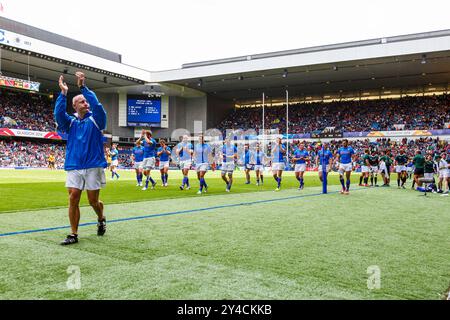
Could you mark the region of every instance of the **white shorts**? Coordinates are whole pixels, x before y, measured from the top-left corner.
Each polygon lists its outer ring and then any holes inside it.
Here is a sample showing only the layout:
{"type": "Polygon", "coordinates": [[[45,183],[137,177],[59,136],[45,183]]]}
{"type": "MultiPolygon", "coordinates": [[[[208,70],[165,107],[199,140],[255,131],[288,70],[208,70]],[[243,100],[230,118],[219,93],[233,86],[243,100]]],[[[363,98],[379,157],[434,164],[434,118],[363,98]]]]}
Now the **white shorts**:
{"type": "Polygon", "coordinates": [[[443,169],[439,170],[439,178],[441,178],[445,179],[450,177],[450,174],[449,169],[443,169]]]}
{"type": "Polygon", "coordinates": [[[234,163],[230,163],[225,162],[223,163],[222,164],[222,165],[221,169],[222,173],[226,173],[226,172],[230,173],[234,173],[233,172],[235,168],[235,164],[234,163]]]}
{"type": "Polygon", "coordinates": [[[408,172],[412,172],[413,171],[413,167],[406,167],[406,171],[408,172]]]}
{"type": "Polygon", "coordinates": [[[180,161],[180,169],[189,169],[191,168],[192,162],[191,160],[183,160],[185,161],[180,161]]]}
{"type": "Polygon", "coordinates": [[[405,166],[403,165],[397,165],[395,171],[396,169],[396,173],[401,173],[403,171],[407,171],[405,166]]]}
{"type": "Polygon", "coordinates": [[[251,164],[245,164],[244,167],[245,170],[253,170],[253,165],[251,164]]]}
{"type": "Polygon", "coordinates": [[[195,168],[197,172],[204,171],[206,172],[208,169],[208,163],[198,163],[195,168]]]}
{"type": "Polygon", "coordinates": [[[135,162],[134,165],[134,169],[142,169],[143,167],[143,161],[139,161],[141,162],[135,162]]]}
{"type": "Polygon", "coordinates": [[[374,173],[378,173],[379,171],[379,167],[377,166],[371,166],[370,168],[370,172],[374,173]]]}
{"type": "Polygon", "coordinates": [[[152,157],[148,158],[144,158],[143,162],[143,166],[144,170],[154,169],[155,165],[155,157],[152,157]]]}
{"type": "Polygon", "coordinates": [[[427,179],[433,179],[434,175],[434,173],[424,173],[424,178],[427,179]]]}
{"type": "MultiPolygon", "coordinates": [[[[318,172],[322,172],[323,170],[323,169],[322,165],[319,165],[318,170],[318,172]]],[[[326,168],[326,172],[329,172],[330,170],[330,165],[327,165],[326,168]]]]}
{"type": "Polygon", "coordinates": [[[118,160],[112,160],[111,165],[112,166],[118,166],[118,160]]]}
{"type": "Polygon", "coordinates": [[[89,169],[73,170],[67,171],[67,177],[65,186],[68,188],[75,188],[81,190],[99,190],[106,185],[106,180],[105,173],[103,168],[91,168],[89,169]]]}
{"type": "Polygon", "coordinates": [[[257,171],[264,171],[264,165],[255,165],[254,170],[257,171]]]}
{"type": "Polygon", "coordinates": [[[385,164],[381,164],[379,170],[380,173],[388,174],[388,172],[387,168],[385,164]]]}
{"type": "Polygon", "coordinates": [[[285,169],[285,164],[283,163],[272,163],[272,171],[278,171],[282,170],[281,171],[285,169]]]}
{"type": "Polygon", "coordinates": [[[169,168],[169,161],[160,161],[159,164],[159,168],[160,170],[165,168],[169,168]]]}
{"type": "Polygon", "coordinates": [[[295,164],[295,172],[302,172],[306,171],[306,163],[302,163],[304,164],[295,164]]]}
{"type": "Polygon", "coordinates": [[[369,167],[367,166],[361,166],[361,172],[364,173],[368,173],[369,171],[369,167]]]}
{"type": "Polygon", "coordinates": [[[352,163],[345,164],[341,163],[339,165],[339,173],[342,174],[345,172],[351,172],[352,170],[352,163]]]}

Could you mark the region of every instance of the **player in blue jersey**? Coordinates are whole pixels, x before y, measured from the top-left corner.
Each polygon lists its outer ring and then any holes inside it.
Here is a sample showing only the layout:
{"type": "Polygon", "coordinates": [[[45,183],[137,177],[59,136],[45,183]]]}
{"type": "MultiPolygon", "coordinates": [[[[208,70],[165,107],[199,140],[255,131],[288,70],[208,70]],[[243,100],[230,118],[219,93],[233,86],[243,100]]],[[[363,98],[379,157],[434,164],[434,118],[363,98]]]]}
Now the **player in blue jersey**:
{"type": "Polygon", "coordinates": [[[256,186],[263,185],[264,179],[263,172],[264,174],[264,164],[267,159],[267,157],[264,152],[260,149],[260,146],[258,142],[254,155],[254,161],[255,167],[254,167],[256,175],[256,186]]]}
{"type": "Polygon", "coordinates": [[[119,153],[117,149],[117,144],[115,143],[113,143],[109,153],[110,156],[112,161],[111,160],[110,170],[112,175],[111,176],[111,180],[113,180],[115,175],[119,180],[120,176],[117,172],[118,163],[118,159],[119,153]]]}
{"type": "Polygon", "coordinates": [[[105,110],[95,94],[85,86],[85,75],[81,72],[76,72],[77,84],[82,93],[73,98],[72,103],[76,113],[70,116],[66,111],[68,87],[62,75],[59,78],[59,85],[61,92],[56,101],[54,111],[55,120],[60,131],[68,134],[64,168],[67,172],[66,186],[69,194],[69,207],[68,211],[71,229],[71,233],[61,244],[66,245],[78,243],[78,229],[80,217],[80,211],[79,204],[82,192],[86,190],[89,203],[97,215],[98,220],[97,227],[97,236],[103,236],[106,231],[106,222],[103,202],[99,200],[100,189],[104,187],[106,183],[104,168],[107,168],[103,146],[103,135],[102,130],[106,129],[107,118],[105,110]]]}
{"type": "Polygon", "coordinates": [[[182,185],[180,186],[180,190],[185,190],[183,189],[189,190],[190,186],[188,174],[192,164],[193,146],[189,141],[189,137],[186,135],[184,135],[181,142],[176,146],[175,152],[179,159],[179,164],[181,171],[182,169],[183,177],[182,185]]]}
{"type": "Polygon", "coordinates": [[[208,169],[210,163],[212,163],[212,150],[209,144],[205,143],[203,135],[200,135],[198,142],[194,145],[193,155],[196,166],[197,176],[200,183],[199,192],[198,190],[197,194],[202,194],[202,192],[207,192],[208,187],[205,180],[205,175],[208,169]]]}
{"type": "Polygon", "coordinates": [[[145,185],[141,190],[147,190],[149,182],[153,183],[151,189],[154,189],[156,182],[152,179],[151,174],[151,170],[155,168],[156,144],[156,140],[152,138],[152,131],[143,129],[140,138],[136,141],[142,142],[144,149],[144,158],[143,163],[144,175],[146,176],[146,180],[145,185]]]}
{"type": "Polygon", "coordinates": [[[272,171],[273,177],[277,183],[277,187],[274,191],[279,191],[281,187],[282,175],[282,173],[285,167],[284,155],[286,154],[286,149],[284,145],[282,144],[282,140],[281,138],[277,138],[272,148],[272,171]]]}
{"type": "Polygon", "coordinates": [[[226,192],[230,192],[233,181],[233,174],[235,167],[235,161],[237,158],[237,148],[234,143],[231,143],[230,139],[226,137],[224,144],[222,148],[222,157],[223,155],[221,173],[222,180],[224,180],[226,184],[226,192]],[[228,174],[228,180],[226,175],[228,174]]]}
{"type": "Polygon", "coordinates": [[[321,148],[318,152],[316,158],[316,165],[318,168],[318,172],[320,181],[323,182],[323,164],[325,164],[325,173],[327,177],[332,166],[333,156],[332,152],[329,149],[328,143],[324,143],[323,146],[323,151],[321,148]]]}
{"type": "Polygon", "coordinates": [[[137,185],[135,186],[142,186],[143,170],[144,149],[141,142],[137,141],[135,146],[132,150],[132,160],[134,164],[134,168],[136,173],[137,185]]]}
{"type": "Polygon", "coordinates": [[[298,147],[294,149],[293,156],[290,160],[295,163],[295,170],[294,168],[296,178],[299,182],[299,186],[298,190],[302,190],[304,187],[304,179],[303,177],[306,170],[306,165],[308,160],[309,161],[310,160],[309,153],[305,148],[304,144],[303,143],[299,143],[298,147]]]}
{"type": "Polygon", "coordinates": [[[243,159],[244,169],[246,177],[246,181],[245,184],[250,184],[250,172],[253,168],[253,164],[254,165],[252,162],[254,158],[254,154],[250,149],[249,151],[249,146],[247,143],[244,147],[243,159]]]}
{"type": "Polygon", "coordinates": [[[344,138],[342,146],[337,151],[336,155],[339,162],[339,168],[340,180],[342,187],[341,194],[349,195],[350,181],[351,174],[353,167],[353,160],[355,152],[354,152],[353,148],[348,145],[348,140],[344,138]],[[344,184],[344,173],[346,178],[346,182],[344,184]]]}
{"type": "Polygon", "coordinates": [[[166,143],[164,139],[160,139],[159,144],[160,142],[160,146],[157,151],[157,156],[158,156],[160,160],[159,164],[159,168],[161,176],[162,184],[165,187],[169,186],[168,185],[168,173],[170,162],[171,149],[170,147],[166,145],[166,143]]]}

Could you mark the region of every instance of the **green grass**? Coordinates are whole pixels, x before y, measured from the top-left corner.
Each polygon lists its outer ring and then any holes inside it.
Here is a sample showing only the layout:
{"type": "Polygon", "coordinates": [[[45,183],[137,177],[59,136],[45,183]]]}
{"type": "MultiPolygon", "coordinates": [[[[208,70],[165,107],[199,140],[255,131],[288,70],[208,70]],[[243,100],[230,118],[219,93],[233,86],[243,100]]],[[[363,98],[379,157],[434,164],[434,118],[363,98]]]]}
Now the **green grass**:
{"type": "MultiPolygon", "coordinates": [[[[64,187],[66,175],[65,171],[33,170],[0,170],[0,194],[9,201],[0,201],[0,213],[37,209],[54,208],[67,206],[68,197],[66,188],[64,187]]],[[[118,180],[109,181],[111,176],[107,173],[107,187],[101,191],[101,199],[107,204],[166,199],[195,196],[199,185],[195,172],[191,170],[190,175],[191,190],[180,192],[179,187],[182,180],[182,175],[180,171],[169,171],[169,187],[162,187],[159,172],[152,172],[152,176],[158,184],[155,190],[142,191],[136,186],[135,173],[131,171],[119,171],[122,177],[118,180]]],[[[233,193],[238,193],[273,190],[276,186],[274,181],[270,174],[266,174],[264,186],[255,187],[255,177],[253,172],[251,185],[244,185],[245,180],[243,172],[236,171],[234,184],[232,188],[233,193]]],[[[210,172],[205,176],[209,187],[208,193],[202,196],[225,194],[225,184],[220,177],[220,171],[210,172]]],[[[298,188],[298,182],[295,178],[293,172],[284,172],[283,188],[298,188]]],[[[321,186],[317,173],[307,173],[305,183],[309,186],[321,186]]],[[[339,184],[337,174],[331,174],[329,184],[339,184]]],[[[86,196],[82,196],[81,205],[85,207],[88,203],[86,196]]]]}
{"type": "MultiPolygon", "coordinates": [[[[167,190],[135,191],[131,174],[117,182],[110,182],[102,193],[108,220],[177,211],[199,209],[264,200],[290,199],[205,210],[109,224],[105,237],[96,237],[95,226],[80,227],[80,243],[66,248],[58,245],[69,230],[60,230],[0,237],[0,299],[439,299],[449,285],[450,269],[448,198],[432,195],[426,198],[411,190],[399,190],[395,188],[358,189],[345,196],[335,193],[324,195],[301,197],[295,196],[320,194],[320,186],[314,186],[314,175],[308,176],[306,190],[295,190],[296,184],[292,177],[285,179],[285,187],[281,192],[258,191],[256,186],[239,186],[243,181],[238,179],[230,194],[223,194],[224,185],[211,174],[209,196],[197,196],[194,192],[176,191],[173,179],[167,190]],[[69,290],[65,284],[68,279],[67,268],[72,265],[79,266],[81,273],[81,290],[69,290]],[[381,271],[381,289],[367,289],[368,266],[378,266],[381,271]],[[114,203],[107,202],[108,193],[119,201],[129,200],[122,193],[129,189],[128,195],[138,194],[140,202],[114,203]],[[164,192],[174,192],[167,199],[164,192]]],[[[63,185],[64,173],[41,171],[12,172],[19,175],[11,184],[10,172],[0,171],[0,191],[11,188],[9,195],[25,208],[20,212],[10,212],[14,203],[7,197],[0,216],[0,233],[68,225],[67,208],[30,211],[30,208],[63,205],[68,202],[63,185]],[[61,194],[55,196],[51,190],[62,189],[61,194]],[[14,189],[15,184],[24,189],[14,189]]],[[[89,207],[83,207],[81,222],[95,222],[95,216],[89,207]]],[[[273,189],[273,182],[267,179],[265,188],[273,189]]],[[[329,188],[335,192],[339,187],[335,185],[329,188]]]]}

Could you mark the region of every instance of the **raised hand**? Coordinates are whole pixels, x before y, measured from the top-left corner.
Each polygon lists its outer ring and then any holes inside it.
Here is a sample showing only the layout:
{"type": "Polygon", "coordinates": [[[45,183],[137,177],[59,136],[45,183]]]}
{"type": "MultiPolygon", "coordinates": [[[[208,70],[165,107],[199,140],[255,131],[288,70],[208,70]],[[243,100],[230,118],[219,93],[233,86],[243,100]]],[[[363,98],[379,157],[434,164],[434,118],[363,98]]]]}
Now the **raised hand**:
{"type": "Polygon", "coordinates": [[[75,74],[77,78],[77,83],[78,87],[84,86],[85,84],[85,76],[83,72],[78,71],[78,72],[75,73],[75,74]]]}
{"type": "Polygon", "coordinates": [[[59,86],[61,90],[61,92],[65,95],[67,95],[68,90],[68,86],[67,85],[64,81],[64,79],[63,75],[60,75],[59,80],[59,86]]]}

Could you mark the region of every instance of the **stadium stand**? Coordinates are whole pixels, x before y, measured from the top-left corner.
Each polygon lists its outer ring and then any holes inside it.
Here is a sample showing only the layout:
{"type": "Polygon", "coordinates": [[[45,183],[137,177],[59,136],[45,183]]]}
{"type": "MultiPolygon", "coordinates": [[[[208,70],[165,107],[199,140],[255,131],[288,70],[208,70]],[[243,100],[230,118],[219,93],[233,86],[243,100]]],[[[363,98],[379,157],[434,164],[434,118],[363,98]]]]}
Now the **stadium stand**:
{"type": "MultiPolygon", "coordinates": [[[[394,131],[400,128],[404,130],[419,130],[442,129],[445,123],[450,121],[450,98],[448,94],[436,96],[414,97],[406,97],[399,99],[390,99],[332,102],[328,103],[305,103],[289,105],[289,132],[293,134],[300,134],[323,130],[328,127],[335,127],[335,131],[347,132],[380,130],[381,131],[394,131]]],[[[261,106],[257,107],[247,107],[237,108],[225,119],[221,122],[217,129],[224,131],[228,129],[240,129],[247,130],[261,127],[261,106]]],[[[281,132],[286,132],[286,106],[265,107],[265,125],[267,129],[277,129],[281,132]]]]}
{"type": "Polygon", "coordinates": [[[48,162],[47,160],[50,153],[54,153],[56,161],[56,168],[63,168],[65,155],[65,146],[59,144],[45,143],[34,141],[4,140],[0,140],[0,167],[19,167],[42,168],[48,167],[48,162]]]}
{"type": "MultiPolygon", "coordinates": [[[[321,131],[328,127],[333,127],[337,131],[346,132],[383,130],[395,131],[400,128],[406,130],[419,130],[442,129],[445,123],[450,122],[450,96],[445,94],[437,96],[406,97],[399,99],[348,101],[326,103],[320,102],[296,104],[291,104],[289,109],[290,133],[299,134],[321,131]]],[[[43,131],[55,131],[55,126],[52,110],[52,100],[47,96],[12,90],[0,89],[0,128],[4,128],[43,131]]],[[[57,168],[62,168],[64,163],[65,148],[64,144],[32,139],[8,139],[0,141],[0,167],[48,167],[47,158],[52,151],[55,155],[57,168]]],[[[390,149],[395,153],[401,147],[405,147],[411,158],[416,149],[438,152],[450,152],[448,143],[443,140],[429,138],[413,139],[404,139],[400,142],[385,138],[370,142],[369,139],[354,140],[349,143],[361,154],[365,148],[390,149]]],[[[225,129],[240,129],[261,128],[261,107],[242,107],[235,110],[217,126],[225,133],[225,129]]],[[[282,133],[286,132],[285,121],[286,106],[274,106],[265,108],[266,120],[266,128],[277,129],[282,133]]],[[[121,167],[132,168],[131,153],[132,145],[121,145],[119,149],[119,162],[121,167]]],[[[304,142],[314,158],[319,142],[305,142],[304,142]]],[[[329,147],[333,152],[338,148],[339,140],[332,140],[329,147]]],[[[310,167],[315,166],[311,162],[310,167]]]]}
{"type": "Polygon", "coordinates": [[[53,117],[52,101],[46,96],[23,92],[7,90],[2,89],[0,92],[0,127],[15,129],[19,129],[39,131],[55,131],[55,123],[53,117]]]}

